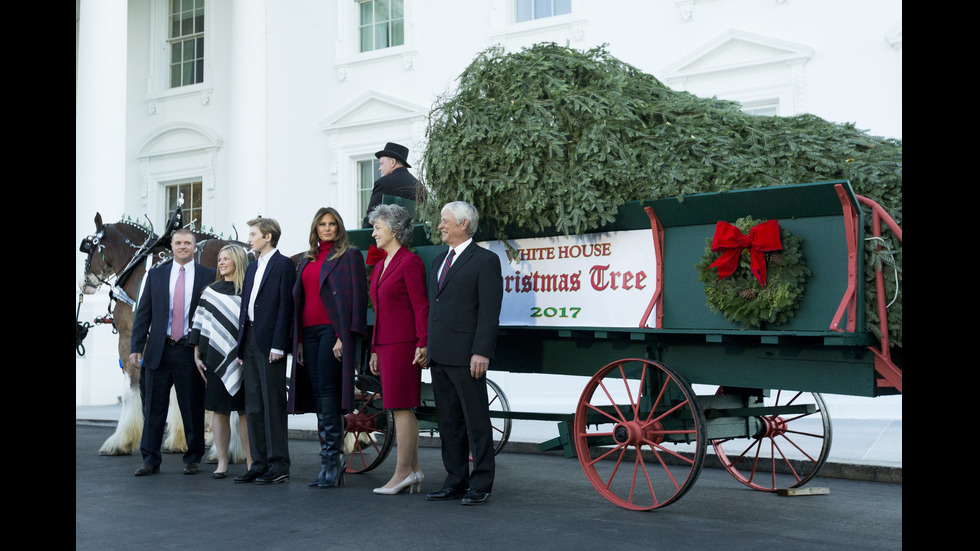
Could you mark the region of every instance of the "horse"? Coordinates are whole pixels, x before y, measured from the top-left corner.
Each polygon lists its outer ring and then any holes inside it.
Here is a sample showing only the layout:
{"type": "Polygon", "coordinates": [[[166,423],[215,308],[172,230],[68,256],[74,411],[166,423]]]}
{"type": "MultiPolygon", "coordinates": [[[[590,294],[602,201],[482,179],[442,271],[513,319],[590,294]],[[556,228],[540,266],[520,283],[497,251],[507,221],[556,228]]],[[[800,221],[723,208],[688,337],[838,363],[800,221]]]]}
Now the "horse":
{"type": "MultiPolygon", "coordinates": [[[[116,429],[99,450],[100,455],[129,455],[139,446],[143,425],[142,396],[140,385],[140,368],[129,361],[133,320],[139,288],[148,269],[172,260],[172,252],[169,247],[169,237],[159,238],[152,230],[134,222],[124,220],[114,224],[104,224],[100,213],[96,213],[95,220],[96,232],[82,240],[80,250],[87,253],[83,277],[79,284],[82,294],[94,294],[102,284],[112,285],[111,295],[113,324],[119,336],[117,345],[120,363],[128,380],[128,386],[122,397],[122,409],[116,429]]],[[[230,243],[249,248],[245,243],[225,239],[210,233],[192,230],[197,240],[197,262],[215,269],[219,250],[230,243]]],[[[187,448],[181,419],[172,393],[171,405],[163,448],[172,452],[184,452],[187,448]]],[[[233,462],[242,462],[245,456],[237,430],[233,430],[229,459],[233,462]]],[[[216,450],[212,447],[210,460],[214,458],[216,450]]],[[[232,422],[237,424],[237,415],[232,415],[232,422]]]]}

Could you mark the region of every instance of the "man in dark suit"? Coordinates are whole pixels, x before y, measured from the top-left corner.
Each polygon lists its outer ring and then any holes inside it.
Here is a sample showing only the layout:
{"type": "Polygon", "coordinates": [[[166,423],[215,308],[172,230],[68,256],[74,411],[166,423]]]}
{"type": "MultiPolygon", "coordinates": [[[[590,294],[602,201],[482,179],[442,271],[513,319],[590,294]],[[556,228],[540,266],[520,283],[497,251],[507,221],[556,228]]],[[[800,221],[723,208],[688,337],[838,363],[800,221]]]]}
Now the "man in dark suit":
{"type": "Polygon", "coordinates": [[[247,423],[253,462],[251,468],[243,475],[234,478],[235,482],[254,482],[258,484],[273,484],[288,481],[290,465],[288,446],[288,424],[286,405],[286,351],[291,345],[291,331],[293,311],[292,289],[296,278],[295,263],[276,249],[281,233],[279,223],[270,217],[250,220],[249,242],[258,259],[247,267],[242,292],[242,305],[238,343],[238,361],[244,364],[243,383],[245,394],[247,423]]]}
{"type": "Polygon", "coordinates": [[[372,210],[382,203],[382,195],[390,195],[417,201],[424,199],[426,192],[419,182],[407,169],[412,167],[407,161],[409,149],[397,143],[388,142],[383,150],[376,152],[376,156],[380,162],[379,171],[382,176],[375,181],[369,203],[362,224],[362,228],[371,228],[368,218],[372,210]]]}
{"type": "Polygon", "coordinates": [[[443,240],[451,249],[434,260],[428,283],[430,306],[428,322],[429,340],[428,351],[444,465],[448,473],[442,489],[427,494],[427,500],[440,501],[461,498],[464,505],[484,504],[492,490],[494,475],[494,453],[485,374],[494,355],[503,292],[500,260],[497,255],[475,244],[472,239],[477,229],[479,217],[477,210],[466,202],[452,202],[443,207],[439,229],[443,240]],[[468,459],[471,454],[474,463],[471,472],[468,459]]]}
{"type": "Polygon", "coordinates": [[[142,365],[145,390],[145,419],[140,448],[143,464],[135,473],[136,477],[157,473],[162,462],[161,447],[170,400],[171,387],[175,388],[188,448],[183,457],[185,474],[197,474],[205,449],[204,426],[204,380],[196,368],[192,347],[187,346],[187,335],[191,327],[190,321],[204,288],[216,279],[216,271],[193,261],[196,248],[196,238],[188,229],[177,229],[172,238],[173,263],[150,270],[135,316],[132,332],[130,361],[137,366],[142,365]]]}

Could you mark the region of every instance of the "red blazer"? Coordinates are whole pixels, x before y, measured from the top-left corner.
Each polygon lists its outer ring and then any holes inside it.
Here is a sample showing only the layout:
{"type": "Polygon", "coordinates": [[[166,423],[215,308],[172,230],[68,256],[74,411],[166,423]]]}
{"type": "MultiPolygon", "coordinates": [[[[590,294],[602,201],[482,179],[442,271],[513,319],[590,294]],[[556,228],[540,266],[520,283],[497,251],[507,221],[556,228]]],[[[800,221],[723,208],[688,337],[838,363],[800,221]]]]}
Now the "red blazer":
{"type": "Polygon", "coordinates": [[[427,347],[427,326],[429,306],[426,289],[426,276],[424,264],[419,256],[402,246],[395,254],[388,266],[384,269],[384,260],[379,261],[372,270],[370,286],[370,297],[375,310],[375,318],[372,345],[408,342],[415,342],[417,348],[427,347]]]}

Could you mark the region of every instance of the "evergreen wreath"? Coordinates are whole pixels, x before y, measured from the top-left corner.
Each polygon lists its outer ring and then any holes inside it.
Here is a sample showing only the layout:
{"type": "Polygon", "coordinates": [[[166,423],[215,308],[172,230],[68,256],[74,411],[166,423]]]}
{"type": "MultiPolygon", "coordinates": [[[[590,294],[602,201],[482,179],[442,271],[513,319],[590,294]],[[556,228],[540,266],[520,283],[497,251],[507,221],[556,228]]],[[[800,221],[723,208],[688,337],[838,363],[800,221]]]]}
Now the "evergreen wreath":
{"type": "MultiPolygon", "coordinates": [[[[739,266],[729,277],[719,280],[717,269],[708,267],[722,255],[711,250],[712,238],[707,239],[706,252],[695,266],[699,273],[699,281],[704,282],[708,308],[713,312],[721,312],[728,321],[741,323],[743,328],[760,327],[765,323],[776,325],[785,323],[794,316],[803,297],[806,278],[812,274],[804,262],[801,248],[802,238],[793,235],[780,226],[781,251],[765,253],[767,268],[766,286],[762,286],[750,272],[750,254],[748,248],[741,252],[739,266]]],[[[751,228],[765,221],[746,216],[735,221],[734,225],[745,235],[749,234],[751,228]]]]}

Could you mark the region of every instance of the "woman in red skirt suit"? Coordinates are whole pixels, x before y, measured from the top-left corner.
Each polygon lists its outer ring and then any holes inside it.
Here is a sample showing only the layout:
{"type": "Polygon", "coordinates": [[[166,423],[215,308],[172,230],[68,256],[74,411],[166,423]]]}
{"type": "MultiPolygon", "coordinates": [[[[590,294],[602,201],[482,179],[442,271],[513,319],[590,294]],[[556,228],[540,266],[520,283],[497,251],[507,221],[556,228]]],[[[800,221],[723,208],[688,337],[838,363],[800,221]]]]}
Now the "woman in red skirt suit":
{"type": "Polygon", "coordinates": [[[375,320],[370,361],[370,370],[380,376],[384,408],[393,410],[397,445],[397,464],[391,480],[384,486],[374,489],[374,493],[392,496],[410,487],[410,492],[420,488],[423,477],[418,462],[419,429],[413,408],[420,406],[421,370],[427,363],[427,322],[429,305],[427,297],[424,264],[420,257],[407,249],[412,237],[411,217],[405,208],[394,205],[380,205],[371,212],[369,220],[374,229],[372,235],[385,257],[373,267],[370,284],[370,297],[375,310],[375,320]]]}

